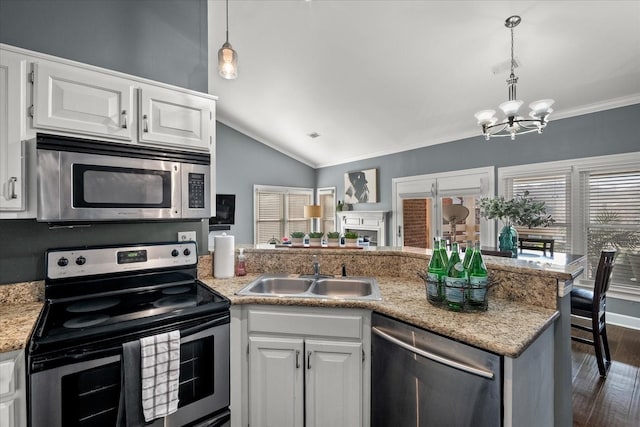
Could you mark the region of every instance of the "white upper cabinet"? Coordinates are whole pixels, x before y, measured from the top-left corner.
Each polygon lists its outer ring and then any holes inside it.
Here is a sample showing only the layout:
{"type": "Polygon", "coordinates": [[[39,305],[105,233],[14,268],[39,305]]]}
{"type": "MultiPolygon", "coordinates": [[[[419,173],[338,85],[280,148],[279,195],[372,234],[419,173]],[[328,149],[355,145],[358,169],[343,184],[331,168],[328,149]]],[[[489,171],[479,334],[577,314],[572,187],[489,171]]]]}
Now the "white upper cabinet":
{"type": "Polygon", "coordinates": [[[133,96],[134,86],[130,81],[111,75],[63,64],[49,63],[35,63],[34,68],[33,128],[46,129],[106,137],[127,141],[132,141],[133,96]]]}
{"type": "Polygon", "coordinates": [[[212,100],[189,94],[174,91],[158,87],[146,87],[139,88],[139,139],[141,143],[178,145],[201,150],[209,150],[211,142],[210,138],[215,104],[212,100]]]}
{"type": "Polygon", "coordinates": [[[26,88],[26,60],[10,52],[3,52],[0,56],[0,212],[23,211],[26,205],[25,194],[26,189],[25,178],[25,158],[24,147],[21,140],[20,122],[22,122],[20,115],[23,104],[21,94],[26,88]]]}

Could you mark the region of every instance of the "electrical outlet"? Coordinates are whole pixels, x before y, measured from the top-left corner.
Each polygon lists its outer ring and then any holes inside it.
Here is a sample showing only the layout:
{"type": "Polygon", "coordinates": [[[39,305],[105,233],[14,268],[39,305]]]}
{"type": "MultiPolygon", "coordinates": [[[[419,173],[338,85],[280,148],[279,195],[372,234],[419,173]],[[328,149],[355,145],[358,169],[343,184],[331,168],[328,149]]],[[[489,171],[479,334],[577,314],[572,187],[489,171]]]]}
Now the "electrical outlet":
{"type": "Polygon", "coordinates": [[[178,232],[178,241],[182,242],[183,241],[196,241],[196,232],[194,231],[190,231],[186,232],[178,232]]]}

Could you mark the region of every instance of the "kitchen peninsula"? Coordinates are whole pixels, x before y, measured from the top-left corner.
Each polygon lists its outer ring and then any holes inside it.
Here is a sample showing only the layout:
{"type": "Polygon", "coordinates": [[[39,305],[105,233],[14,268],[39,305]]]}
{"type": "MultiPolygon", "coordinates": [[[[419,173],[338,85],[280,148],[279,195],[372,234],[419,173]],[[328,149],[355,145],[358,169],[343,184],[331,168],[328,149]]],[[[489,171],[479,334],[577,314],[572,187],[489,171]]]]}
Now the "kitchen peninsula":
{"type": "MultiPolygon", "coordinates": [[[[583,273],[579,258],[569,265],[552,264],[529,259],[485,258],[491,281],[496,285],[491,289],[488,311],[475,313],[455,313],[433,306],[427,302],[424,283],[415,273],[427,267],[430,250],[410,248],[377,247],[365,249],[276,248],[261,245],[257,247],[245,245],[247,276],[222,279],[213,278],[212,255],[199,256],[198,275],[202,281],[232,300],[231,361],[233,425],[247,425],[247,333],[248,316],[258,310],[261,314],[289,310],[295,314],[310,310],[331,315],[356,313],[362,320],[362,346],[367,355],[364,367],[369,366],[370,314],[376,312],[438,334],[444,337],[499,355],[503,361],[504,425],[545,425],[571,426],[571,361],[568,314],[570,309],[568,295],[574,279],[583,273]],[[262,273],[311,274],[313,254],[318,256],[321,274],[341,275],[343,263],[349,276],[372,276],[376,278],[382,295],[382,301],[361,301],[333,299],[239,296],[235,294],[262,273]]],[[[4,295],[1,305],[3,337],[0,341],[2,351],[19,350],[26,343],[31,326],[36,320],[41,292],[41,282],[1,286],[4,295]],[[25,321],[25,313],[32,313],[33,320],[25,321]],[[21,306],[32,310],[20,310],[21,306]]],[[[368,425],[369,389],[363,391],[363,425],[368,425]]]]}
{"type": "MultiPolygon", "coordinates": [[[[323,248],[275,248],[269,245],[244,246],[248,276],[229,279],[204,279],[207,283],[232,300],[232,360],[238,361],[245,357],[244,350],[233,356],[234,320],[236,337],[246,334],[246,311],[241,308],[257,305],[364,309],[380,313],[452,339],[503,356],[505,361],[504,391],[506,400],[505,404],[504,425],[522,425],[524,418],[533,425],[571,426],[572,409],[571,396],[570,309],[568,296],[574,280],[583,272],[581,257],[571,259],[571,264],[556,263],[542,258],[512,259],[493,257],[485,257],[493,287],[490,294],[488,311],[477,313],[455,313],[433,306],[427,302],[424,283],[415,272],[426,269],[431,251],[417,248],[374,247],[356,250],[323,248]],[[239,296],[235,293],[262,273],[311,274],[313,254],[318,258],[322,274],[340,276],[343,263],[349,276],[376,276],[382,295],[382,301],[358,301],[333,299],[239,296]],[[518,370],[529,369],[528,375],[546,377],[552,384],[531,396],[532,385],[518,370]],[[540,396],[548,401],[546,418],[540,418],[535,407],[540,396]],[[533,366],[532,361],[525,362],[532,352],[537,352],[536,363],[548,362],[546,366],[533,366]]],[[[243,376],[242,367],[234,367],[232,361],[232,375],[243,376]]],[[[200,270],[211,275],[212,267],[203,263],[200,270]]],[[[232,391],[232,397],[246,402],[246,395],[236,394],[232,391]]],[[[238,350],[247,348],[239,338],[235,345],[238,350]]]]}

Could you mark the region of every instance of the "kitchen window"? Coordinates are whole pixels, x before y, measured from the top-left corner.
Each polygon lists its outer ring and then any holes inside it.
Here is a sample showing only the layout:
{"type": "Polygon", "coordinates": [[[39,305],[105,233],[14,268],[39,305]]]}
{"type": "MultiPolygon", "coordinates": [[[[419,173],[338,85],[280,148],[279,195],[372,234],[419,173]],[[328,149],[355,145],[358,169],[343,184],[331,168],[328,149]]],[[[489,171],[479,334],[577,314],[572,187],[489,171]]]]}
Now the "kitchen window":
{"type": "Polygon", "coordinates": [[[307,188],[283,187],[256,185],[254,189],[254,244],[267,243],[273,239],[281,240],[283,236],[288,236],[295,231],[301,231],[307,233],[311,231],[311,220],[304,217],[304,206],[313,203],[313,189],[307,188]]]}
{"type": "Polygon", "coordinates": [[[587,255],[585,265],[585,273],[578,279],[578,283],[591,288],[600,253],[605,246],[614,246],[618,251],[609,294],[614,297],[640,301],[640,152],[624,154],[503,168],[499,169],[499,193],[510,197],[527,189],[534,198],[545,201],[549,212],[557,222],[552,227],[531,230],[519,229],[520,234],[539,235],[555,239],[555,251],[587,255]]]}

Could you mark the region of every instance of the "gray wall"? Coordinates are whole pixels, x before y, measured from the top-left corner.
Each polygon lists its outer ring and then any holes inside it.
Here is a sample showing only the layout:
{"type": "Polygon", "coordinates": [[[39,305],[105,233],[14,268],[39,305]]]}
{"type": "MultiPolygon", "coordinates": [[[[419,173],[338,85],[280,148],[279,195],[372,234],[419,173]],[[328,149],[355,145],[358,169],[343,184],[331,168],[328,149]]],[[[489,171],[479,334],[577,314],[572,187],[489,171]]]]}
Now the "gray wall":
{"type": "MultiPolygon", "coordinates": [[[[354,210],[392,210],[392,189],[391,182],[393,178],[489,166],[495,166],[497,183],[497,168],[501,167],[640,151],[640,104],[561,120],[552,120],[542,135],[532,134],[517,137],[515,141],[499,137],[486,142],[480,135],[476,137],[390,155],[319,169],[317,173],[317,187],[336,186],[338,200],[344,192],[343,175],[346,171],[378,168],[379,180],[379,204],[354,204],[354,210]]],[[[609,298],[608,308],[610,312],[639,317],[640,303],[609,298]]],[[[389,221],[387,233],[390,233],[391,221],[389,221]]]]}
{"type": "MultiPolygon", "coordinates": [[[[192,89],[207,92],[207,43],[206,0],[111,0],[107,1],[29,0],[0,0],[0,42],[192,89]]],[[[177,231],[197,231],[200,253],[207,250],[205,226],[201,221],[191,222],[121,224],[96,224],[88,228],[62,229],[50,229],[48,225],[31,220],[5,220],[0,222],[0,284],[44,278],[44,251],[48,248],[101,244],[153,242],[177,240],[177,231]]]]}
{"type": "MultiPolygon", "coordinates": [[[[0,42],[203,92],[207,92],[208,81],[207,58],[207,0],[0,0],[0,42]]],[[[178,231],[197,231],[199,254],[207,251],[207,221],[144,223],[95,224],[90,227],[73,228],[50,228],[48,224],[38,223],[34,220],[0,220],[0,284],[42,279],[44,275],[44,251],[49,248],[93,245],[169,241],[176,240],[178,231]]],[[[249,243],[253,240],[252,219],[252,183],[315,187],[315,172],[310,168],[222,125],[218,125],[218,166],[217,170],[218,192],[238,194],[237,226],[231,231],[238,234],[238,243],[249,243]]]]}
{"type": "Polygon", "coordinates": [[[236,210],[235,223],[227,233],[234,235],[236,244],[253,243],[253,184],[315,188],[315,170],[308,166],[282,154],[251,138],[221,123],[217,123],[216,152],[217,157],[216,166],[217,193],[228,194],[236,194],[236,210]]]}
{"type": "Polygon", "coordinates": [[[323,168],[317,170],[317,183],[319,187],[336,186],[338,200],[344,193],[343,174],[348,171],[372,168],[378,168],[379,204],[354,204],[354,210],[392,210],[392,187],[391,182],[393,178],[481,167],[496,166],[496,184],[497,182],[497,168],[508,166],[640,151],[640,104],[561,120],[552,120],[542,135],[532,134],[518,136],[515,141],[505,138],[495,138],[489,141],[480,136],[370,159],[323,168]]]}
{"type": "Polygon", "coordinates": [[[207,75],[208,46],[207,41],[207,0],[111,0],[105,1],[83,0],[0,0],[0,42],[114,70],[207,93],[208,82],[207,75]]]}

